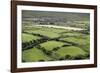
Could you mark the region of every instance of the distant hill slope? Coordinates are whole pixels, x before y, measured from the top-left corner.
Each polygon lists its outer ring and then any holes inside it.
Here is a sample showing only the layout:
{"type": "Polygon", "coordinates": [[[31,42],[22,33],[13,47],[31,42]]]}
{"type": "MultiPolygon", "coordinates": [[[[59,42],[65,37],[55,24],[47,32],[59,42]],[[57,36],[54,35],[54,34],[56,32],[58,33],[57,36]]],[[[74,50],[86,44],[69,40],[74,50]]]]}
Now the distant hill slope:
{"type": "Polygon", "coordinates": [[[27,10],[23,10],[22,13],[22,17],[24,21],[24,18],[30,18],[39,17],[37,18],[45,17],[59,19],[63,19],[69,21],[89,21],[89,15],[90,17],[89,13],[79,13],[65,12],[58,12],[44,11],[37,11],[27,10]]]}

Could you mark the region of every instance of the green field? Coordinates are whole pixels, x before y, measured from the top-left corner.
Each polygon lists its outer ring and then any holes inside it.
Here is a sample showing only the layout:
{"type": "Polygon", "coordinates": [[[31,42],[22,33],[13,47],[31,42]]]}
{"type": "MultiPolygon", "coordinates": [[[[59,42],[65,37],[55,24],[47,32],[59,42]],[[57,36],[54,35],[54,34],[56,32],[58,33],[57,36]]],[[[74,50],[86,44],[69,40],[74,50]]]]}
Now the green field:
{"type": "Polygon", "coordinates": [[[64,43],[55,41],[50,41],[46,42],[41,44],[39,44],[47,50],[53,50],[53,48],[58,47],[62,47],[60,46],[64,45],[64,43]]]}
{"type": "Polygon", "coordinates": [[[40,38],[37,36],[36,36],[29,34],[23,33],[22,36],[22,42],[28,42],[32,40],[36,40],[40,38]]]}
{"type": "Polygon", "coordinates": [[[81,49],[81,48],[73,46],[68,46],[70,47],[63,47],[57,51],[55,52],[58,54],[63,57],[67,55],[74,56],[81,55],[85,55],[87,53],[81,49]]]}
{"type": "Polygon", "coordinates": [[[32,30],[28,29],[31,27],[27,27],[23,28],[26,29],[23,31],[30,33],[34,33],[43,35],[48,37],[53,38],[60,36],[59,33],[61,32],[65,32],[67,30],[61,29],[60,30],[56,28],[55,29],[53,28],[47,28],[43,27],[39,28],[40,27],[34,27],[33,25],[33,29],[31,26],[32,30]],[[51,33],[51,31],[52,31],[52,32],[51,33]]]}
{"type": "Polygon", "coordinates": [[[22,62],[34,62],[47,61],[51,61],[68,60],[82,60],[89,59],[90,57],[90,14],[88,13],[84,13],[70,12],[66,12],[44,11],[26,10],[22,10],[22,32],[21,36],[22,42],[22,62]]]}
{"type": "Polygon", "coordinates": [[[25,48],[25,50],[22,51],[22,61],[25,62],[29,62],[44,61],[48,61],[65,60],[74,60],[89,59],[89,43],[90,45],[89,38],[89,34],[85,34],[81,32],[77,31],[68,30],[64,29],[42,27],[43,28],[33,26],[31,27],[25,26],[25,30],[23,30],[22,37],[23,45],[24,43],[25,47],[23,47],[23,49],[25,48]],[[26,45],[25,44],[26,42],[26,45]]]}
{"type": "Polygon", "coordinates": [[[50,60],[50,57],[46,56],[42,51],[37,49],[38,48],[32,48],[28,50],[26,50],[24,51],[22,55],[23,55],[22,59],[23,57],[23,61],[31,62],[35,61],[39,61],[46,60],[44,61],[50,60]]]}

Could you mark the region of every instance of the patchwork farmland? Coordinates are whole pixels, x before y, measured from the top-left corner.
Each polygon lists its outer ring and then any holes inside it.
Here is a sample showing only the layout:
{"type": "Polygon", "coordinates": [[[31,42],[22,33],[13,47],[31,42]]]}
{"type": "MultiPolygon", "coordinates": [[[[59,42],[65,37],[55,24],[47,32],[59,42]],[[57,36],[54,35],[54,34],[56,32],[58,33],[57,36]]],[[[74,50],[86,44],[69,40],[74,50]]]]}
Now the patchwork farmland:
{"type": "Polygon", "coordinates": [[[65,13],[50,12],[34,11],[23,11],[22,14],[22,62],[33,62],[50,61],[67,60],[78,60],[89,59],[90,57],[90,41],[89,24],[89,15],[87,14],[65,13]],[[64,15],[65,14],[67,15],[64,15]]]}

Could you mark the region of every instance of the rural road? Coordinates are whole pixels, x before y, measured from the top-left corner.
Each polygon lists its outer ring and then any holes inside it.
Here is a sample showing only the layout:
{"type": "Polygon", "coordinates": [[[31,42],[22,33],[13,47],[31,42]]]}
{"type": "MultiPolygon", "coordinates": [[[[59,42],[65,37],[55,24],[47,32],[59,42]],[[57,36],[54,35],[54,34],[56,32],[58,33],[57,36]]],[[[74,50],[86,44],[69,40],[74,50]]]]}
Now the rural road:
{"type": "Polygon", "coordinates": [[[62,26],[50,25],[35,25],[33,26],[37,26],[48,27],[59,28],[72,30],[79,30],[77,31],[85,30],[85,29],[73,27],[66,27],[62,26]]]}

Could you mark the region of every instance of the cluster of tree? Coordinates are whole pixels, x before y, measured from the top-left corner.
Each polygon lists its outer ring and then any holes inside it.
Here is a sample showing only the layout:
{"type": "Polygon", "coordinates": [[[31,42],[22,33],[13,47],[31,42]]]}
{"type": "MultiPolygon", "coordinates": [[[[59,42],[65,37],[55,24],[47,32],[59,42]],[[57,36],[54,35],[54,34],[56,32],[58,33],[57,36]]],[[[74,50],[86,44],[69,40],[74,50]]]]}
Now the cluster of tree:
{"type": "MultiPolygon", "coordinates": [[[[59,60],[77,60],[86,59],[90,57],[90,55],[88,53],[84,55],[70,56],[72,55],[65,55],[64,57],[60,57],[60,55],[56,53],[52,52],[54,51],[58,51],[57,50],[61,48],[59,47],[57,47],[50,51],[45,49],[45,48],[40,46],[40,45],[35,46],[42,51],[43,51],[43,53],[47,55],[52,58],[53,58],[52,61],[59,60]]],[[[43,60],[42,59],[42,61],[43,61],[43,60]]]]}
{"type": "Polygon", "coordinates": [[[68,30],[64,32],[59,33],[59,34],[63,35],[61,34],[68,33],[72,33],[76,32],[84,34],[90,34],[90,30],[89,26],[84,30],[79,30],[81,31],[77,30],[72,30],[68,31],[68,30]]]}
{"type": "Polygon", "coordinates": [[[37,45],[36,48],[41,50],[42,52],[49,56],[53,55],[52,54],[52,51],[47,50],[43,47],[42,47],[39,45],[37,45]]]}
{"type": "Polygon", "coordinates": [[[49,37],[36,33],[31,32],[33,33],[31,33],[23,31],[23,33],[27,34],[31,34],[31,35],[40,37],[49,38],[49,37]]]}
{"type": "Polygon", "coordinates": [[[37,60],[40,62],[46,61],[43,59],[39,59],[41,60],[37,60]]]}
{"type": "Polygon", "coordinates": [[[47,56],[52,58],[53,59],[49,61],[54,61],[59,60],[59,54],[55,53],[56,52],[53,52],[57,50],[61,48],[59,47],[57,47],[52,50],[47,50],[43,47],[39,45],[37,45],[36,48],[40,50],[46,55],[47,55],[47,56]]]}
{"type": "Polygon", "coordinates": [[[78,32],[81,32],[79,33],[85,34],[89,34],[91,33],[87,30],[82,30],[78,32]]]}
{"type": "Polygon", "coordinates": [[[61,47],[71,46],[69,44],[65,44],[60,47],[56,47],[52,49],[54,50],[51,51],[56,51],[60,49],[61,49],[61,47]]]}
{"type": "MultiPolygon", "coordinates": [[[[52,61],[63,60],[80,60],[85,59],[89,59],[89,55],[85,54],[87,55],[77,55],[77,56],[65,55],[65,57],[61,57],[57,56],[59,57],[55,56],[57,57],[51,60],[48,61],[52,61]]],[[[44,60],[38,60],[41,61],[46,61],[44,60]]]]}
{"type": "Polygon", "coordinates": [[[34,47],[35,46],[40,44],[41,43],[48,41],[48,39],[44,37],[43,38],[35,40],[34,40],[27,42],[23,42],[22,45],[23,50],[29,49],[34,47]]]}
{"type": "Polygon", "coordinates": [[[26,61],[22,59],[22,62],[26,62],[26,61]]]}
{"type": "Polygon", "coordinates": [[[58,59],[60,60],[77,60],[88,59],[90,57],[89,54],[84,54],[86,55],[77,55],[77,56],[65,55],[65,57],[62,57],[58,59]]]}
{"type": "Polygon", "coordinates": [[[58,51],[56,50],[60,49],[60,47],[55,47],[55,49],[54,47],[52,51],[58,51]]]}

